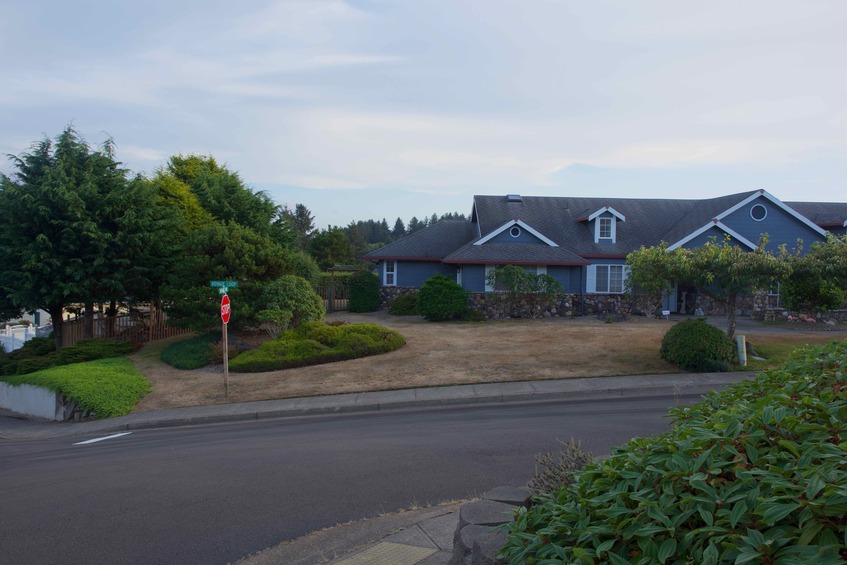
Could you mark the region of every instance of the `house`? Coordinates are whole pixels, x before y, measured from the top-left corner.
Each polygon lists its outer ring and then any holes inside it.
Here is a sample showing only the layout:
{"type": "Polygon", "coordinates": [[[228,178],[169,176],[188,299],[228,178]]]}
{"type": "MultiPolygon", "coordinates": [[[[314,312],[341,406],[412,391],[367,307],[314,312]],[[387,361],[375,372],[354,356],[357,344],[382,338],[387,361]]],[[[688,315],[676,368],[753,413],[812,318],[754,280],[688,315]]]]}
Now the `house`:
{"type": "MultiPolygon", "coordinates": [[[[537,273],[553,276],[572,299],[571,307],[585,311],[586,299],[592,307],[612,299],[621,300],[627,276],[626,256],[634,250],[667,242],[670,249],[681,247],[692,248],[703,244],[715,236],[721,242],[727,234],[737,244],[754,250],[763,233],[769,235],[768,248],[774,250],[782,243],[792,250],[801,239],[806,250],[812,242],[825,240],[827,232],[843,235],[847,226],[847,203],[784,202],[762,189],[710,199],[643,199],[521,196],[517,194],[502,196],[475,196],[469,220],[444,220],[367,254],[364,259],[376,262],[384,296],[390,297],[410,288],[420,287],[434,273],[449,276],[469,292],[482,294],[493,290],[486,282],[486,274],[504,264],[518,265],[537,273]]],[[[705,305],[694,289],[676,289],[664,305],[672,311],[692,311],[705,305]]]]}

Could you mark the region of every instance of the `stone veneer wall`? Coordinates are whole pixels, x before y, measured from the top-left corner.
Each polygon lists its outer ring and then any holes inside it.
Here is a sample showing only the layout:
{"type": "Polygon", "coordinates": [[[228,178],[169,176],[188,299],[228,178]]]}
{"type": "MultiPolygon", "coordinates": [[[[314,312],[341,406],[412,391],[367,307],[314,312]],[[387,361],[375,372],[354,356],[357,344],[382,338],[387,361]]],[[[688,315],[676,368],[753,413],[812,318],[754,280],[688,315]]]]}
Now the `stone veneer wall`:
{"type": "MultiPolygon", "coordinates": [[[[661,303],[644,294],[628,295],[586,294],[561,294],[545,305],[535,306],[534,317],[568,317],[614,313],[652,317],[661,312],[661,303]]],[[[492,292],[477,292],[468,294],[468,306],[473,310],[481,312],[485,319],[498,319],[514,317],[525,318],[533,317],[532,307],[524,301],[515,309],[509,312],[504,294],[492,292]]],[[[775,316],[787,316],[778,305],[778,296],[760,292],[753,295],[738,297],[736,314],[759,320],[768,319],[779,319],[775,316]]],[[[693,315],[726,315],[726,308],[714,299],[702,294],[689,295],[690,300],[689,307],[693,307],[693,315]]],[[[397,296],[420,289],[413,287],[382,287],[380,292],[381,308],[386,309],[390,300],[397,296]]],[[[821,318],[847,321],[847,310],[836,310],[821,316],[821,318]]]]}

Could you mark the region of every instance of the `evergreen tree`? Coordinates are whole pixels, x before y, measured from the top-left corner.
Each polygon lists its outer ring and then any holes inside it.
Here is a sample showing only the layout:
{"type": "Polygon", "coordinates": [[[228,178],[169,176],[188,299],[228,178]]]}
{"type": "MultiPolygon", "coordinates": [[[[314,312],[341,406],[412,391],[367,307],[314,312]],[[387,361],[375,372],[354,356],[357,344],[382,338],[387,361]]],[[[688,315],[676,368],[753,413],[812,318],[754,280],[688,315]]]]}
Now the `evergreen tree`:
{"type": "Polygon", "coordinates": [[[406,234],[406,228],[404,223],[401,218],[398,217],[395,222],[394,226],[392,230],[392,235],[395,240],[405,236],[406,234]]]}

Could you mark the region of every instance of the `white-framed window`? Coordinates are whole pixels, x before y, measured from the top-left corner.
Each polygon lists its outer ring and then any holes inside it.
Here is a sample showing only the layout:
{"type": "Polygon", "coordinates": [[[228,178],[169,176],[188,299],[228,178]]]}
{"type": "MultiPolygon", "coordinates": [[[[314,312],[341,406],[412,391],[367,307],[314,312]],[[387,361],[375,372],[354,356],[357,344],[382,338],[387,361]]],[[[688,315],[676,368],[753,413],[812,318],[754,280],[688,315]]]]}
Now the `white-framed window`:
{"type": "Polygon", "coordinates": [[[384,263],[384,286],[396,286],[396,270],[397,268],[396,261],[392,260],[386,260],[384,263]]]}
{"type": "Polygon", "coordinates": [[[599,224],[598,228],[599,232],[598,235],[598,239],[612,239],[612,227],[613,219],[610,217],[602,217],[598,218],[599,224]]]}
{"type": "Polygon", "coordinates": [[[606,242],[616,243],[616,218],[613,216],[602,216],[595,219],[595,243],[606,242]]]}
{"type": "Polygon", "coordinates": [[[607,294],[622,294],[625,290],[625,285],[628,269],[625,265],[589,265],[587,271],[587,279],[586,290],[588,293],[607,294]]]}

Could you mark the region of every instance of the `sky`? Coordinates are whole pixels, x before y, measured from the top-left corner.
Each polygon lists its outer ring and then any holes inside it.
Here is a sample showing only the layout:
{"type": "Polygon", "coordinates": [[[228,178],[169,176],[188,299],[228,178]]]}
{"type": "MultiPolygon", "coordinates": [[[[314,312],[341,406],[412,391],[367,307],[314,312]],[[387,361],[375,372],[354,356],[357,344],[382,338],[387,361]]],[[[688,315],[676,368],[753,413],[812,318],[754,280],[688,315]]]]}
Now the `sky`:
{"type": "MultiPolygon", "coordinates": [[[[119,158],[131,171],[151,175],[173,154],[210,154],[281,205],[306,204],[320,228],[368,219],[425,218],[433,213],[470,212],[474,194],[664,198],[703,198],[762,188],[783,200],[847,201],[847,3],[840,0],[651,1],[565,0],[259,0],[244,2],[209,0],[28,0],[0,0],[0,153],[19,155],[44,136],[53,138],[71,123],[93,147],[113,137],[119,158]]],[[[11,174],[11,161],[2,159],[0,172],[11,174]]]]}

